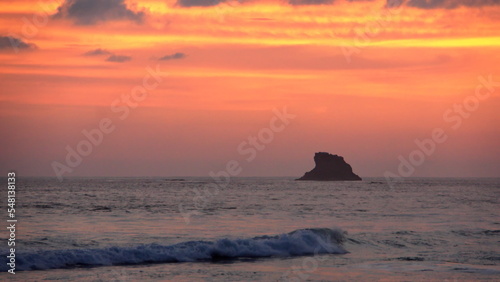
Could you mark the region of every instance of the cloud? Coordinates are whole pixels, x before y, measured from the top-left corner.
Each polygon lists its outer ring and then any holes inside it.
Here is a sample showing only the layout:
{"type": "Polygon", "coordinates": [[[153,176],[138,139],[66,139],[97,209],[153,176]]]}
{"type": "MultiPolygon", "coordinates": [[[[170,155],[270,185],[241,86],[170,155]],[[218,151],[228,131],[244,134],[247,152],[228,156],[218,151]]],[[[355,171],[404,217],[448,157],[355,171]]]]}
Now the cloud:
{"type": "Polygon", "coordinates": [[[331,4],[335,1],[333,0],[288,0],[288,3],[291,5],[320,5],[331,4]]]}
{"type": "Polygon", "coordinates": [[[177,0],[176,4],[179,6],[184,7],[204,7],[215,6],[221,3],[226,2],[226,0],[177,0]]]}
{"type": "Polygon", "coordinates": [[[104,49],[97,48],[99,49],[92,50],[85,53],[82,55],[89,56],[93,56],[105,55],[109,55],[113,54],[109,51],[104,49]]]}
{"type": "Polygon", "coordinates": [[[500,5],[500,0],[410,0],[405,4],[410,7],[414,7],[422,9],[435,9],[440,8],[449,9],[453,9],[457,8],[461,6],[472,7],[478,7],[489,6],[500,5]]]}
{"type": "Polygon", "coordinates": [[[133,58],[129,56],[119,55],[114,55],[114,54],[110,56],[106,59],[106,61],[111,62],[117,62],[121,63],[129,61],[133,58]]]}
{"type": "Polygon", "coordinates": [[[142,23],[144,16],[144,12],[135,12],[127,8],[124,0],[65,0],[62,5],[58,7],[58,11],[54,16],[54,18],[61,18],[73,20],[78,25],[93,25],[101,22],[117,20],[129,20],[138,23],[142,23]]]}
{"type": "Polygon", "coordinates": [[[170,55],[166,55],[158,59],[159,60],[168,60],[181,59],[186,57],[187,56],[183,53],[178,52],[170,55]]]}
{"type": "Polygon", "coordinates": [[[403,4],[405,0],[387,0],[386,3],[385,7],[388,8],[395,8],[399,7],[403,4]]]}
{"type": "Polygon", "coordinates": [[[26,42],[21,39],[11,36],[0,36],[0,50],[10,49],[11,48],[16,52],[21,49],[22,50],[26,50],[35,49],[37,48],[35,44],[26,42]]]}
{"type": "Polygon", "coordinates": [[[112,52],[105,49],[98,48],[87,52],[82,55],[87,56],[96,56],[109,55],[106,59],[106,61],[111,62],[116,62],[121,63],[126,62],[131,60],[132,58],[131,56],[119,55],[117,55],[112,52]]]}

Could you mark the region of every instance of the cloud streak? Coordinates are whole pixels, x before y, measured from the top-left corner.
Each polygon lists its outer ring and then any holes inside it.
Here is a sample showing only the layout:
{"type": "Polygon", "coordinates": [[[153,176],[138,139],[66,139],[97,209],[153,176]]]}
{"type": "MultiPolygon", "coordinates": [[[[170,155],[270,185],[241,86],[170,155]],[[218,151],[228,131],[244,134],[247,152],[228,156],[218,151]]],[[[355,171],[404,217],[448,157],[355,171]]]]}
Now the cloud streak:
{"type": "Polygon", "coordinates": [[[107,55],[111,55],[113,54],[109,51],[104,49],[98,48],[99,49],[92,50],[85,53],[82,55],[89,56],[94,56],[107,55]]]}
{"type": "Polygon", "coordinates": [[[462,6],[469,7],[474,7],[493,6],[500,5],[500,0],[410,0],[406,2],[406,6],[413,7],[423,9],[454,9],[462,6]]]}
{"type": "Polygon", "coordinates": [[[108,56],[105,61],[110,62],[114,62],[121,63],[126,62],[131,60],[132,58],[131,56],[121,55],[114,54],[114,53],[105,49],[98,48],[98,49],[91,50],[87,52],[83,53],[84,56],[95,57],[107,55],[108,56]]]}
{"type": "Polygon", "coordinates": [[[178,52],[170,55],[166,55],[158,59],[158,60],[165,61],[169,60],[182,59],[186,57],[187,56],[183,53],[178,52]]]}
{"type": "Polygon", "coordinates": [[[298,6],[303,5],[329,5],[333,3],[335,1],[333,0],[288,0],[288,2],[290,5],[294,5],[298,6]]]}
{"type": "Polygon", "coordinates": [[[111,62],[116,62],[121,63],[126,62],[131,60],[132,58],[131,56],[119,55],[114,55],[114,54],[110,56],[106,59],[106,61],[111,62]]]}
{"type": "Polygon", "coordinates": [[[221,3],[223,3],[227,1],[225,0],[179,0],[175,3],[179,6],[184,7],[206,7],[215,6],[221,3]]]}
{"type": "Polygon", "coordinates": [[[65,0],[62,5],[58,8],[58,12],[54,16],[55,19],[59,18],[72,20],[76,25],[94,25],[103,22],[121,20],[129,20],[138,23],[142,23],[144,19],[144,11],[136,12],[129,9],[123,0],[65,0]]]}
{"type": "Polygon", "coordinates": [[[0,36],[0,50],[5,50],[11,48],[14,50],[25,50],[36,49],[37,47],[35,44],[26,42],[21,39],[11,36],[0,36]]]}

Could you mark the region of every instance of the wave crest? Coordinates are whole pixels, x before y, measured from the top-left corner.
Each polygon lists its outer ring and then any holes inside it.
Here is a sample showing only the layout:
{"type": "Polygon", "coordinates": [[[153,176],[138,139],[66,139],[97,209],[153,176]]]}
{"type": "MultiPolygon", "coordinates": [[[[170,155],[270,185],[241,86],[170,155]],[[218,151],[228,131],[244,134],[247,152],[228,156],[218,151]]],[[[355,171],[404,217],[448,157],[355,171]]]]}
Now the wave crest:
{"type": "MultiPolygon", "coordinates": [[[[339,229],[319,228],[311,228],[309,229],[300,229],[289,233],[272,236],[262,236],[246,239],[222,239],[215,241],[189,241],[171,245],[150,244],[133,247],[116,247],[88,249],[49,250],[27,253],[16,253],[16,271],[25,270],[39,270],[85,266],[89,267],[102,266],[153,263],[166,263],[204,261],[213,261],[221,259],[284,257],[330,253],[335,254],[343,254],[348,252],[342,247],[346,233],[339,229]]],[[[7,264],[2,265],[2,271],[7,270],[7,264]]]]}

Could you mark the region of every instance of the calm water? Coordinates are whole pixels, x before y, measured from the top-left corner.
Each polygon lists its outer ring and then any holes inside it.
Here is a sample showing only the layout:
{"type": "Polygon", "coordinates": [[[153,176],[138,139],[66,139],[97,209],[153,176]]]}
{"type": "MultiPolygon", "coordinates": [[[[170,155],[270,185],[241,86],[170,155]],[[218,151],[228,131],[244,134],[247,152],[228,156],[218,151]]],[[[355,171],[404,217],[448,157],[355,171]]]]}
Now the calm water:
{"type": "MultiPolygon", "coordinates": [[[[0,279],[22,281],[49,280],[114,281],[343,281],[459,281],[500,280],[500,179],[407,179],[392,189],[381,179],[366,179],[361,182],[297,182],[290,178],[235,178],[222,188],[204,178],[171,179],[157,178],[80,178],[68,179],[61,183],[52,179],[18,177],[17,214],[16,275],[6,273],[6,263],[2,263],[0,279]]],[[[5,261],[7,246],[6,240],[0,250],[5,261]]]]}

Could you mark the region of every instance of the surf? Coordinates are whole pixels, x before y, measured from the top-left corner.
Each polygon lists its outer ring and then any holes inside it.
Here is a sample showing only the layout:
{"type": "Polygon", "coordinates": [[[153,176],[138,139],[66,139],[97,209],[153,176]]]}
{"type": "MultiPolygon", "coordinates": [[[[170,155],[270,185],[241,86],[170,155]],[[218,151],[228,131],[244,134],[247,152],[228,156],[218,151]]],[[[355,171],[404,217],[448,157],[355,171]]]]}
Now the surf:
{"type": "MultiPolygon", "coordinates": [[[[289,257],[322,254],[342,254],[349,253],[342,247],[346,239],[346,233],[340,229],[319,228],[298,229],[292,232],[271,236],[267,235],[243,239],[233,239],[227,238],[211,241],[200,240],[183,242],[171,245],[151,244],[128,247],[115,246],[104,248],[82,249],[44,250],[33,252],[19,253],[17,258],[16,271],[56,269],[64,268],[110,266],[115,265],[129,265],[159,263],[197,262],[214,262],[222,259],[233,260],[251,258],[289,257]]],[[[2,271],[6,270],[6,265],[2,265],[2,271]]]]}

